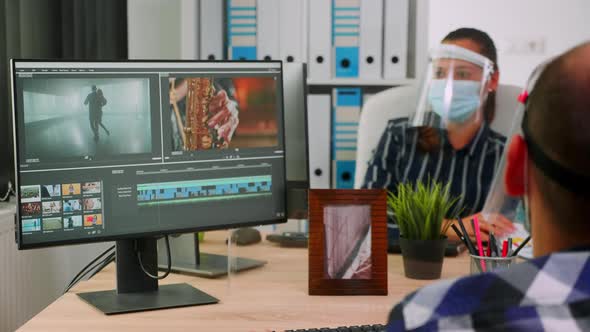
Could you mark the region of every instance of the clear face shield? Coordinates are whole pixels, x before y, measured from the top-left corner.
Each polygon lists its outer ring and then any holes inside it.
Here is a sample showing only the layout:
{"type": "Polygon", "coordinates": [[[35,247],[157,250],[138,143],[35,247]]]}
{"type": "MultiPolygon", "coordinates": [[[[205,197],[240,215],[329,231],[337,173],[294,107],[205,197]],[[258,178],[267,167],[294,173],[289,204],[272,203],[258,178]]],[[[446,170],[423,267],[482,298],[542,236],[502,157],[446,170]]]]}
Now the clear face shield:
{"type": "Polygon", "coordinates": [[[411,125],[415,127],[427,126],[452,131],[460,131],[480,125],[484,120],[483,110],[488,94],[488,84],[494,71],[494,65],[491,60],[473,51],[455,45],[443,44],[432,52],[430,61],[419,98],[415,113],[410,120],[411,125]]]}
{"type": "MultiPolygon", "coordinates": [[[[506,176],[508,155],[512,141],[516,135],[523,136],[522,124],[525,117],[526,101],[528,97],[528,92],[532,90],[538,78],[548,61],[536,67],[527,83],[526,89],[519,97],[519,104],[514,115],[510,132],[507,136],[508,139],[505,146],[501,160],[499,164],[481,213],[484,221],[490,225],[493,230],[494,225],[502,222],[502,219],[512,222],[515,227],[515,231],[497,238],[498,242],[497,244],[501,249],[504,240],[508,240],[508,251],[515,250],[530,236],[530,221],[528,216],[527,181],[526,166],[524,169],[523,179],[524,183],[524,196],[514,196],[509,194],[506,188],[506,176]]],[[[532,241],[529,241],[527,246],[520,250],[520,255],[528,258],[532,258],[532,241]]]]}
{"type": "MultiPolygon", "coordinates": [[[[529,228],[527,216],[526,198],[523,196],[513,196],[508,193],[505,186],[507,163],[507,157],[510,145],[513,139],[517,135],[522,135],[521,124],[524,116],[525,106],[521,103],[517,109],[514,116],[511,129],[500,161],[483,208],[481,214],[483,221],[489,224],[493,230],[495,224],[505,223],[505,221],[509,221],[515,226],[514,231],[501,237],[496,237],[498,247],[502,249],[505,239],[508,244],[508,250],[515,250],[529,235],[529,228]]],[[[521,256],[532,257],[532,244],[530,241],[528,245],[519,252],[521,256]]],[[[523,178],[526,182],[526,174],[523,174],[523,178]]]]}

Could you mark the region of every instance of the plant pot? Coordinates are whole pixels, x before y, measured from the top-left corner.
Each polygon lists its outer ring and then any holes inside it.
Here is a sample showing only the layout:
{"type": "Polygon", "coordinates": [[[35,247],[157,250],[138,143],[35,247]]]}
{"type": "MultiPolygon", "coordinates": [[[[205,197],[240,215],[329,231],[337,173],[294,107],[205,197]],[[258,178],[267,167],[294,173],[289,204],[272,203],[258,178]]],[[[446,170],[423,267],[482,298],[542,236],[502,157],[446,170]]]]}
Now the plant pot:
{"type": "Polygon", "coordinates": [[[420,240],[406,239],[400,236],[400,244],[403,260],[405,276],[409,278],[427,280],[436,279],[440,278],[446,245],[447,241],[446,237],[436,240],[420,240]]]}

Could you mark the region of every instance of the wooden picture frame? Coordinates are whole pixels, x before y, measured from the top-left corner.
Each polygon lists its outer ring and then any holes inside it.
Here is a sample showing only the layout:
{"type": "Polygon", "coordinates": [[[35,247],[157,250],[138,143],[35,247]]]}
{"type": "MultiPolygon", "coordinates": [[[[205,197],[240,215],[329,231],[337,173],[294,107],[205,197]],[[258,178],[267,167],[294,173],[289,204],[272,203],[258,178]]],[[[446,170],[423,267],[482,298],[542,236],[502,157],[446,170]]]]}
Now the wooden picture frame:
{"type": "Polygon", "coordinates": [[[309,203],[309,295],[387,295],[387,222],[386,191],[382,189],[310,189],[308,197],[309,203]]]}

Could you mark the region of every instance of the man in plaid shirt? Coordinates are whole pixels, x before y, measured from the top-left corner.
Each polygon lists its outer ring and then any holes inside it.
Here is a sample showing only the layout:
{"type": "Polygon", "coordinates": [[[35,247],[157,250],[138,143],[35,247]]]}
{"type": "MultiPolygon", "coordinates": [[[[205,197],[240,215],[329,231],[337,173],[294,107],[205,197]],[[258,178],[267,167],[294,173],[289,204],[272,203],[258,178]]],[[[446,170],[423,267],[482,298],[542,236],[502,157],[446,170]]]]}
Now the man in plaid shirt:
{"type": "Polygon", "coordinates": [[[415,330],[420,331],[504,331],[508,330],[531,331],[590,331],[590,42],[571,50],[548,63],[541,71],[530,95],[522,100],[525,104],[525,115],[521,125],[523,134],[513,137],[506,155],[505,189],[511,195],[524,197],[527,221],[534,239],[534,253],[537,258],[499,272],[491,272],[454,280],[446,280],[423,288],[408,296],[391,311],[387,331],[415,330]]]}

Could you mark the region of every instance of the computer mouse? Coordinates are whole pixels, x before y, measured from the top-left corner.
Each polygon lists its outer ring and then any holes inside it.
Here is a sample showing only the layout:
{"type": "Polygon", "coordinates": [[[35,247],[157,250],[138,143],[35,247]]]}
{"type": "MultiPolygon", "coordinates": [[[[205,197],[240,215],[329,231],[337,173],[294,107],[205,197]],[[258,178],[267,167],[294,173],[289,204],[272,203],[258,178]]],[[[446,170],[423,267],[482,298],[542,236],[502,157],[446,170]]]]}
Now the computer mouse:
{"type": "Polygon", "coordinates": [[[241,246],[253,244],[261,242],[261,236],[260,232],[256,229],[252,228],[241,228],[236,230],[232,234],[232,238],[236,244],[241,246]]]}

